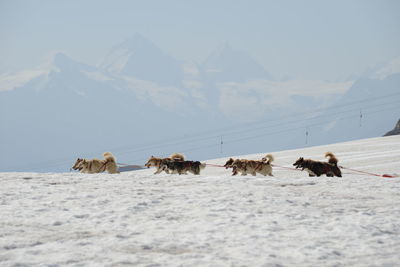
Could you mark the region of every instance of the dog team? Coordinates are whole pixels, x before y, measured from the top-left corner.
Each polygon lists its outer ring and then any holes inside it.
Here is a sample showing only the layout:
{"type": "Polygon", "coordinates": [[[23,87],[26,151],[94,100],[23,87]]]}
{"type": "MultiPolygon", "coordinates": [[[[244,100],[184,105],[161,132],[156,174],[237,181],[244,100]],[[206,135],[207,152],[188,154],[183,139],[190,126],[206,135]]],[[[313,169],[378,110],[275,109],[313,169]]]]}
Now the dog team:
{"type": "MultiPolygon", "coordinates": [[[[186,161],[184,155],[178,153],[173,153],[170,157],[162,158],[151,156],[145,165],[148,168],[153,167],[157,168],[154,174],[158,174],[164,171],[166,174],[184,174],[191,173],[195,175],[199,175],[201,170],[205,168],[207,164],[196,161],[186,161]]],[[[274,157],[270,154],[268,154],[260,160],[235,159],[230,158],[223,167],[227,168],[232,168],[232,177],[240,173],[243,176],[250,174],[254,176],[258,173],[265,176],[273,176],[272,171],[272,164],[274,157]]],[[[338,160],[332,152],[326,152],[324,157],[328,158],[328,162],[317,161],[300,157],[293,165],[296,169],[305,170],[308,172],[310,177],[325,175],[329,177],[337,176],[338,177],[342,177],[341,171],[338,165],[338,160]]],[[[104,159],[90,159],[92,160],[78,158],[72,168],[83,173],[100,173],[106,171],[109,173],[119,173],[116,159],[111,152],[105,152],[103,155],[104,159]]]]}

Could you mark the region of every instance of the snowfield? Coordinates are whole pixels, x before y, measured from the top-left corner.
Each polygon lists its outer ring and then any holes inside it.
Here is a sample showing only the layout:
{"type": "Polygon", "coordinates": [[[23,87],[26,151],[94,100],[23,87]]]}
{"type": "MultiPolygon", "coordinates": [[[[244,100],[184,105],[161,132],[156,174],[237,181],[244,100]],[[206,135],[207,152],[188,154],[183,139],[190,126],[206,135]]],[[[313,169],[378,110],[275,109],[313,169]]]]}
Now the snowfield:
{"type": "MultiPolygon", "coordinates": [[[[230,170],[209,166],[199,176],[189,175],[153,175],[154,169],[149,169],[118,174],[43,173],[0,173],[1,188],[0,211],[0,266],[121,266],[125,265],[146,266],[400,266],[400,178],[384,178],[342,170],[344,178],[308,177],[308,173],[274,167],[274,177],[254,176],[231,176],[230,170]]],[[[275,164],[288,167],[300,156],[324,161],[323,154],[327,151],[333,151],[339,159],[339,165],[354,169],[381,174],[400,173],[400,136],[391,136],[288,151],[272,152],[276,159],[275,164]]],[[[212,164],[225,164],[226,158],[207,161],[212,164]]],[[[239,158],[259,159],[266,154],[243,156],[239,158]]]]}

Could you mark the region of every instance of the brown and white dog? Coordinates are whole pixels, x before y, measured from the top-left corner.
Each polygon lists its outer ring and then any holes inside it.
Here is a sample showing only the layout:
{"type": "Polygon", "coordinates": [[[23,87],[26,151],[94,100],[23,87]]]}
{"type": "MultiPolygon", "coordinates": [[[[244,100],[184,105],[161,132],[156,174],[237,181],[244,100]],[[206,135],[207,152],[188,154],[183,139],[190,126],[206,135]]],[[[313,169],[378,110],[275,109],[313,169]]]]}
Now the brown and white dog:
{"type": "Polygon", "coordinates": [[[72,168],[72,169],[77,170],[78,170],[83,173],[100,173],[106,171],[111,174],[115,173],[119,173],[117,163],[116,164],[116,159],[113,155],[113,154],[109,152],[102,153],[104,158],[103,160],[97,159],[92,159],[90,160],[86,159],[78,158],[72,168]]]}
{"type": "Polygon", "coordinates": [[[241,172],[242,175],[247,175],[246,168],[245,170],[245,165],[244,161],[246,160],[239,159],[235,159],[232,158],[228,159],[224,166],[226,169],[231,168],[232,168],[232,176],[239,174],[237,173],[240,172],[241,172]]]}
{"type": "Polygon", "coordinates": [[[322,162],[309,159],[305,159],[301,157],[292,165],[296,167],[297,168],[301,168],[302,170],[306,170],[309,174],[310,178],[311,177],[317,176],[318,177],[324,174],[329,177],[337,176],[338,177],[342,177],[342,175],[340,169],[337,165],[338,161],[334,154],[331,152],[326,152],[324,156],[328,158],[328,162],[322,162]]]}
{"type": "Polygon", "coordinates": [[[271,163],[274,159],[274,157],[270,154],[268,154],[260,160],[256,160],[236,159],[231,158],[225,163],[224,167],[227,168],[225,169],[232,168],[232,174],[233,176],[238,174],[239,172],[243,176],[248,175],[246,174],[251,174],[254,176],[258,173],[263,175],[266,176],[266,175],[273,176],[272,173],[272,168],[271,163]]]}
{"type": "Polygon", "coordinates": [[[156,167],[156,172],[155,170],[154,174],[158,174],[162,172],[163,171],[169,174],[169,170],[167,165],[165,164],[169,161],[184,161],[185,158],[183,154],[177,153],[173,153],[167,158],[159,158],[152,156],[149,159],[145,165],[148,168],[152,167],[156,167]]]}

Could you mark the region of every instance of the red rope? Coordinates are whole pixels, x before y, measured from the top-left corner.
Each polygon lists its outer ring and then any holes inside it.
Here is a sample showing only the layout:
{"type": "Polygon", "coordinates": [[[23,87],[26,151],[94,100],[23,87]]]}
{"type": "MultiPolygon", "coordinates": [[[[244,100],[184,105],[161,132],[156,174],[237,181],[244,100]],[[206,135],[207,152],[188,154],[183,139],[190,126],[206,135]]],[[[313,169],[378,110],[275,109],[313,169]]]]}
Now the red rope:
{"type": "MultiPolygon", "coordinates": [[[[381,174],[383,175],[368,172],[352,169],[341,166],[339,166],[340,168],[355,172],[361,173],[365,175],[370,175],[379,177],[390,178],[397,178],[400,176],[395,174],[394,175],[386,174],[381,174]]],[[[272,166],[281,168],[291,170],[301,171],[302,170],[298,169],[290,167],[281,166],[273,164],[271,164],[272,166]]]]}
{"type": "Polygon", "coordinates": [[[224,168],[226,167],[222,165],[212,164],[206,163],[207,166],[222,167],[224,167],[224,168]]]}
{"type": "Polygon", "coordinates": [[[274,164],[271,164],[271,166],[290,170],[302,171],[299,169],[291,167],[287,167],[274,164]]]}
{"type": "Polygon", "coordinates": [[[361,173],[366,175],[370,175],[379,177],[390,178],[395,178],[399,177],[398,175],[382,174],[383,175],[368,172],[352,169],[341,166],[339,166],[340,168],[348,170],[355,172],[361,173]]]}

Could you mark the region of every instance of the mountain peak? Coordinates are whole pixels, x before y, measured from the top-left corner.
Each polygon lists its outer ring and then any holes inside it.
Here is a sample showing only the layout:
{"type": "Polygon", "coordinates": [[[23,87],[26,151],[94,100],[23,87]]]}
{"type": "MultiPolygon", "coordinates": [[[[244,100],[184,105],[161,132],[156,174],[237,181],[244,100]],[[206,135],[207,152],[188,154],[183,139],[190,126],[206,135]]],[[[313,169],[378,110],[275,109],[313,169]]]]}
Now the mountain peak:
{"type": "Polygon", "coordinates": [[[104,60],[100,67],[111,73],[121,75],[134,77],[139,79],[152,81],[166,85],[178,85],[182,82],[183,72],[182,67],[180,62],[156,46],[155,44],[139,34],[136,34],[119,44],[113,47],[104,60]]]}
{"type": "Polygon", "coordinates": [[[64,67],[70,68],[72,64],[73,65],[74,65],[74,61],[69,57],[66,54],[59,52],[53,56],[53,65],[60,68],[61,69],[66,68],[64,67]]]}
{"type": "Polygon", "coordinates": [[[137,33],[135,34],[123,42],[121,45],[126,47],[127,48],[135,49],[136,48],[150,46],[155,46],[152,42],[143,36],[143,35],[137,33]]]}
{"type": "Polygon", "coordinates": [[[150,48],[153,49],[158,49],[156,45],[148,39],[146,38],[142,35],[138,33],[136,33],[122,42],[112,47],[109,55],[115,51],[123,51],[125,56],[126,55],[128,56],[136,52],[140,52],[142,50],[150,48]]]}
{"type": "Polygon", "coordinates": [[[59,71],[71,72],[75,72],[81,70],[91,70],[94,68],[90,66],[76,61],[64,53],[62,52],[56,52],[52,57],[50,61],[46,66],[49,70],[54,71],[61,72],[59,71]]]}

